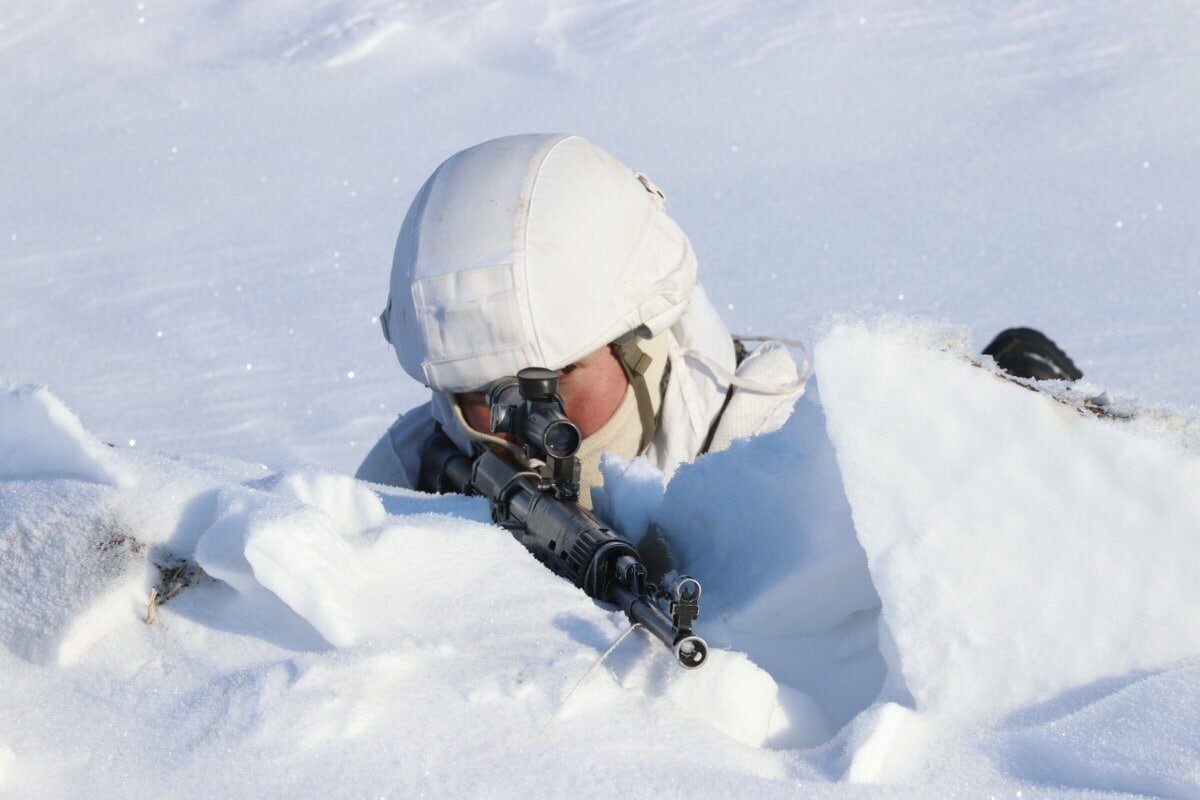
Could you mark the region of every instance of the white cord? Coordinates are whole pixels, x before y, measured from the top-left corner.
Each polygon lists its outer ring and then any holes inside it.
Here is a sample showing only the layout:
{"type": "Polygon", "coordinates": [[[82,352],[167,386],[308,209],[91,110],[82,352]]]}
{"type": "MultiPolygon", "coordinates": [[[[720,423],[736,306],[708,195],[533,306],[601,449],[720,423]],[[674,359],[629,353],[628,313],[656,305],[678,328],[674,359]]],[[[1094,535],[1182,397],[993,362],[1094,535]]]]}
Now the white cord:
{"type": "Polygon", "coordinates": [[[803,355],[796,380],[781,384],[765,383],[733,374],[705,354],[695,349],[683,349],[679,354],[683,357],[696,359],[709,368],[720,380],[743,389],[763,394],[774,395],[795,394],[801,390],[808,378],[811,371],[811,363],[807,348],[801,340],[778,337],[751,336],[734,335],[734,338],[744,341],[758,341],[766,344],[775,343],[781,346],[787,346],[800,350],[803,355]]]}
{"type": "Polygon", "coordinates": [[[786,346],[799,349],[807,355],[807,346],[802,340],[784,337],[769,335],[732,334],[733,338],[742,341],[771,342],[777,342],[786,346]]]}
{"type": "Polygon", "coordinates": [[[538,738],[542,738],[567,701],[596,667],[600,665],[635,628],[639,627],[640,623],[634,623],[617,638],[610,647],[591,664],[564,696],[539,733],[538,738]]]}
{"type": "Polygon", "coordinates": [[[458,432],[471,441],[479,443],[485,447],[498,446],[510,453],[518,464],[526,464],[527,460],[524,449],[514,443],[494,434],[485,433],[474,428],[466,421],[465,416],[453,393],[443,392],[446,401],[458,432]]]}

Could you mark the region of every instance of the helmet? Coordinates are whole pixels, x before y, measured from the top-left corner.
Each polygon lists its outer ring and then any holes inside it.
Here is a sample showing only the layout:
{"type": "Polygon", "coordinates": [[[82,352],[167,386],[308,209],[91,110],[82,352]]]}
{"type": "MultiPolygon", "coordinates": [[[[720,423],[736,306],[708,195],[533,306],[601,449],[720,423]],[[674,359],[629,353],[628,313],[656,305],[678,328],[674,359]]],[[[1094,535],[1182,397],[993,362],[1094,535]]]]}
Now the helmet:
{"type": "Polygon", "coordinates": [[[449,393],[476,390],[531,365],[558,370],[619,339],[665,337],[670,376],[656,404],[661,419],[645,452],[666,473],[702,450],[730,388],[723,378],[736,367],[731,337],[697,281],[697,260],[688,238],[664,210],[664,195],[648,178],[627,168],[605,151],[577,135],[529,134],[498,138],[457,153],[441,164],[416,195],[403,223],[393,258],[389,299],[380,323],[406,373],[434,390],[433,415],[448,426],[454,409],[449,393]]]}
{"type": "Polygon", "coordinates": [[[558,370],[635,329],[652,336],[674,324],[683,312],[696,284],[697,262],[689,240],[664,210],[661,191],[603,150],[579,136],[531,134],[494,139],[453,155],[434,172],[414,199],[402,227],[393,259],[389,304],[382,318],[385,333],[407,374],[437,391],[467,391],[533,364],[558,370]]]}

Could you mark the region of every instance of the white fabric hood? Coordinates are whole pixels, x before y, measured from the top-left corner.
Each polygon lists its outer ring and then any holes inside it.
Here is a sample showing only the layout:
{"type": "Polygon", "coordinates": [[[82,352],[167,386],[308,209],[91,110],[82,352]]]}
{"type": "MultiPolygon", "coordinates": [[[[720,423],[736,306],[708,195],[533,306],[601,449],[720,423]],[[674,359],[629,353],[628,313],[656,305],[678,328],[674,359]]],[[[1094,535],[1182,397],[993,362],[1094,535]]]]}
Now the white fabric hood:
{"type": "Polygon", "coordinates": [[[664,194],[643,175],[630,170],[605,151],[578,136],[533,134],[499,138],[460,152],[442,164],[417,194],[402,226],[393,261],[389,302],[380,322],[407,374],[433,389],[432,415],[454,437],[449,393],[475,390],[530,365],[560,369],[635,329],[646,338],[665,331],[671,372],[661,404],[660,423],[645,456],[668,474],[701,451],[730,388],[724,377],[736,368],[731,336],[697,280],[697,261],[689,240],[664,210],[664,194]]]}
{"type": "Polygon", "coordinates": [[[680,319],[696,284],[697,261],[687,237],[664,211],[661,192],[599,147],[577,136],[532,134],[499,138],[457,153],[440,166],[417,194],[402,226],[394,255],[389,303],[381,322],[403,368],[415,379],[438,391],[470,391],[531,364],[560,369],[642,325],[650,335],[663,331],[680,319]]]}

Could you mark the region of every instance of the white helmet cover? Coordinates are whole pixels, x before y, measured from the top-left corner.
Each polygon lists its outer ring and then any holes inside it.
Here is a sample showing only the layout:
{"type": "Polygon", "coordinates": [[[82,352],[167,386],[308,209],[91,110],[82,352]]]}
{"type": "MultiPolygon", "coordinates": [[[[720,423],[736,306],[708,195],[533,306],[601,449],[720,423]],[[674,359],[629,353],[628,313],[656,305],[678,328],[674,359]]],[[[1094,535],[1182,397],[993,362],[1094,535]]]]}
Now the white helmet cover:
{"type": "Polygon", "coordinates": [[[663,209],[661,195],[604,150],[577,136],[533,134],[497,138],[455,154],[438,168],[415,197],[401,229],[394,256],[388,307],[381,321],[406,373],[437,391],[470,391],[531,364],[559,370],[635,328],[650,336],[672,326],[683,313],[696,285],[697,262],[689,240],[663,209]]]}

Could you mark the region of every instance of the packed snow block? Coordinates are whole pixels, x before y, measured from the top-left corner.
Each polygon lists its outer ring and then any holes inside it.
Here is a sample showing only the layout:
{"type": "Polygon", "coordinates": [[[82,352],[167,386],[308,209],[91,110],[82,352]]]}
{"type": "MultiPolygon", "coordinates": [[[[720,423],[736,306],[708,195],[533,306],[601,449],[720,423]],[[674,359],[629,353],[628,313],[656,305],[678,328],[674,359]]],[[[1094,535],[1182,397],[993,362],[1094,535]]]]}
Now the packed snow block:
{"type": "Polygon", "coordinates": [[[133,485],[132,476],[118,464],[115,453],[85,430],[78,417],[45,387],[28,385],[14,388],[0,387],[0,479],[29,479],[70,478],[118,486],[133,485]]]}
{"type": "MultiPolygon", "coordinates": [[[[770,588],[804,570],[824,564],[829,558],[856,557],[864,579],[865,563],[854,532],[829,443],[811,434],[812,423],[821,417],[810,398],[800,398],[793,419],[781,431],[733,442],[728,449],[680,466],[668,485],[653,519],[665,533],[678,565],[702,581],[708,608],[723,613],[746,607],[770,588]]],[[[850,611],[872,607],[877,603],[865,579],[841,595],[850,611]]],[[[788,627],[823,628],[839,614],[837,610],[821,611],[821,620],[779,620],[788,627]]]]}
{"type": "Polygon", "coordinates": [[[1055,696],[1068,688],[1138,669],[1154,669],[1200,652],[1200,491],[1200,457],[1156,427],[1093,415],[969,362],[961,333],[913,323],[837,324],[816,348],[815,361],[829,427],[860,541],[865,549],[891,646],[884,650],[893,678],[909,692],[918,710],[957,715],[994,715],[1055,696]]]}
{"type": "Polygon", "coordinates": [[[336,529],[346,534],[357,534],[380,526],[385,522],[387,514],[378,495],[361,482],[345,475],[315,471],[290,472],[277,477],[273,483],[272,492],[277,496],[319,509],[329,517],[336,529]]]}
{"type": "MultiPolygon", "coordinates": [[[[597,512],[638,543],[652,520],[664,536],[676,569],[696,577],[703,583],[702,612],[696,628],[715,646],[742,651],[780,683],[815,701],[821,714],[802,714],[806,722],[791,724],[791,738],[811,744],[840,727],[876,698],[885,670],[876,642],[875,615],[879,605],[855,531],[815,385],[796,402],[789,418],[780,430],[733,442],[727,449],[681,466],[664,490],[661,474],[643,460],[604,459],[605,486],[595,494],[597,512]]],[[[658,545],[645,550],[647,559],[657,561],[658,545]]]]}
{"type": "Polygon", "coordinates": [[[146,611],[149,589],[157,573],[144,556],[145,545],[111,503],[116,491],[108,487],[73,481],[0,481],[0,644],[17,656],[39,664],[56,665],[74,661],[116,626],[137,622],[146,611]]]}
{"type": "Polygon", "coordinates": [[[363,580],[353,542],[362,531],[358,526],[376,517],[373,506],[356,492],[362,486],[347,477],[344,481],[311,475],[285,476],[274,482],[273,493],[244,487],[230,487],[219,492],[217,518],[196,542],[194,559],[210,575],[226,583],[251,600],[259,592],[267,590],[312,625],[332,646],[347,646],[357,638],[356,607],[363,580]],[[337,519],[317,505],[295,499],[302,496],[320,502],[338,514],[337,519]],[[348,531],[339,522],[355,526],[348,531]],[[347,495],[338,497],[338,487],[347,495]]]}

